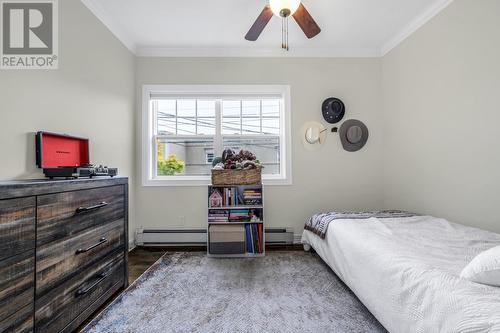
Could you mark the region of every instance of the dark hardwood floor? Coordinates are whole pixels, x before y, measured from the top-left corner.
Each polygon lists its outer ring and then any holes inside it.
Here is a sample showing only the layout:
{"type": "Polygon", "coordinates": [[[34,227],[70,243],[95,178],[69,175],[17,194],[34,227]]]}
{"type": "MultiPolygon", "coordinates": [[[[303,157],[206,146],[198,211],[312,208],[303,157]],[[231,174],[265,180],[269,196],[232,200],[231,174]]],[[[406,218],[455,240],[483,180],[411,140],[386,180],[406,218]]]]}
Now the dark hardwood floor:
{"type": "MultiPolygon", "coordinates": [[[[158,260],[163,255],[168,252],[190,252],[199,251],[203,252],[206,251],[206,247],[171,247],[167,248],[151,247],[138,247],[129,252],[129,283],[133,282],[158,260]]],[[[291,251],[303,250],[302,245],[280,246],[272,245],[274,246],[266,246],[266,251],[286,250],[291,251]]]]}
{"type": "Polygon", "coordinates": [[[129,252],[129,285],[133,282],[167,252],[185,252],[202,251],[206,251],[206,247],[188,247],[190,248],[182,247],[177,248],[171,247],[167,248],[153,247],[137,247],[129,252]]]}

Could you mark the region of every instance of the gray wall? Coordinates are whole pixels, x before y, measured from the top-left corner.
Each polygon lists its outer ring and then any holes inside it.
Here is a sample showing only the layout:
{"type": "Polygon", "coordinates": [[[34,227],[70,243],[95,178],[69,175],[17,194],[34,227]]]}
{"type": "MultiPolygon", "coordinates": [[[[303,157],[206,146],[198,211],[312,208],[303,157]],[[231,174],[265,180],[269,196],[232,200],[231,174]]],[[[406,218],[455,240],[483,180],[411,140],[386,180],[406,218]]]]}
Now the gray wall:
{"type": "Polygon", "coordinates": [[[498,98],[500,90],[500,0],[456,0],[449,7],[405,41],[383,59],[385,158],[385,207],[390,208],[402,208],[444,217],[454,221],[500,232],[498,209],[500,202],[500,129],[500,108],[498,98]]]}
{"type": "MultiPolygon", "coordinates": [[[[41,130],[66,133],[91,138],[91,161],[119,168],[122,175],[134,177],[134,91],[135,58],[79,0],[59,0],[59,36],[60,58],[58,70],[20,70],[0,71],[0,155],[2,159],[0,169],[0,179],[27,178],[38,178],[43,175],[35,166],[33,131],[41,130]]],[[[130,197],[133,208],[133,190],[130,197]]]]}
{"type": "Polygon", "coordinates": [[[293,186],[270,186],[266,188],[266,218],[270,226],[292,226],[298,234],[306,218],[315,212],[336,209],[402,208],[446,217],[452,220],[500,232],[495,210],[500,202],[498,193],[500,157],[498,150],[500,135],[496,125],[500,120],[496,97],[500,91],[499,2],[495,0],[458,0],[382,59],[192,58],[136,58],[77,0],[60,0],[60,69],[55,71],[0,71],[0,155],[2,159],[0,179],[41,177],[35,166],[32,131],[47,130],[91,137],[91,160],[119,167],[120,173],[131,177],[131,206],[137,209],[131,213],[131,233],[137,227],[203,227],[205,223],[206,187],[144,187],[133,181],[140,177],[141,150],[140,139],[141,85],[146,84],[290,84],[292,89],[292,154],[293,186]],[[325,147],[318,152],[307,152],[300,143],[300,127],[308,120],[322,121],[319,110],[322,100],[330,96],[342,97],[347,104],[347,118],[360,118],[368,124],[372,134],[365,150],[354,154],[343,151],[337,137],[329,134],[325,147]]]}
{"type": "MultiPolygon", "coordinates": [[[[373,209],[382,208],[382,162],[381,59],[330,59],[246,58],[137,58],[137,132],[141,131],[141,90],[143,84],[286,84],[291,86],[292,110],[292,160],[293,186],[267,186],[265,192],[266,218],[269,226],[293,226],[296,233],[300,233],[307,218],[315,212],[336,209],[373,209]],[[315,152],[306,151],[302,146],[300,129],[303,123],[310,120],[323,121],[320,110],[322,101],[329,96],[340,96],[347,105],[347,118],[359,118],[366,122],[371,131],[371,138],[364,150],[354,154],[343,151],[337,135],[329,135],[326,143],[322,150],[315,152]]],[[[207,187],[142,187],[139,183],[137,187],[137,224],[149,228],[206,227],[206,217],[207,187]]],[[[141,161],[138,157],[136,179],[141,176],[141,161]]],[[[139,157],[142,149],[139,135],[136,142],[139,157]]]]}

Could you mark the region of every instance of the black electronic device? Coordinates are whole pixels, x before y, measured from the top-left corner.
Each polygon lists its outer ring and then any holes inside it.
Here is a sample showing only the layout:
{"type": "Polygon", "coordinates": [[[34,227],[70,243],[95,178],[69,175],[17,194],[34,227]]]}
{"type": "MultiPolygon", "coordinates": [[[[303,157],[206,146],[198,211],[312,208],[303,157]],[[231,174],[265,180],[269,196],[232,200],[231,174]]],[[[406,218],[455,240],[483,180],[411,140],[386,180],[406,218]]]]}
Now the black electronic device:
{"type": "Polygon", "coordinates": [[[117,176],[118,172],[118,168],[110,168],[103,166],[82,166],[78,167],[66,167],[48,168],[44,168],[43,172],[45,176],[52,179],[55,178],[79,178],[86,177],[90,178],[95,177],[102,177],[107,176],[112,177],[117,176]]]}
{"type": "Polygon", "coordinates": [[[118,169],[100,165],[96,166],[89,163],[89,140],[85,138],[80,138],[66,135],[44,132],[38,132],[36,135],[36,155],[37,167],[42,168],[45,176],[51,178],[72,178],[108,176],[111,177],[117,176],[118,169]]]}

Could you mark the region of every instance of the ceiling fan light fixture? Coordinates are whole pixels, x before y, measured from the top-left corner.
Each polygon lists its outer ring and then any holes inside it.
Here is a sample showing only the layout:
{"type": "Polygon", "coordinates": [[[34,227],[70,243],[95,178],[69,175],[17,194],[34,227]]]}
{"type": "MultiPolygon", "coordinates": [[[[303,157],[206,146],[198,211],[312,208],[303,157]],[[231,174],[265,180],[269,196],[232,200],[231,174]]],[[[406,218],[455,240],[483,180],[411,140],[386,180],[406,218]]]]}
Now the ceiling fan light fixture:
{"type": "Polygon", "coordinates": [[[269,0],[269,4],[272,11],[276,16],[281,17],[287,17],[292,15],[296,12],[300,5],[301,1],[302,0],[269,0]]]}
{"type": "Polygon", "coordinates": [[[288,34],[288,25],[289,17],[292,15],[295,21],[309,39],[314,37],[322,31],[300,0],[268,0],[268,1],[264,8],[253,24],[248,32],[245,36],[245,39],[249,41],[256,41],[266,26],[274,15],[280,17],[282,22],[282,49],[289,51],[288,34]]]}

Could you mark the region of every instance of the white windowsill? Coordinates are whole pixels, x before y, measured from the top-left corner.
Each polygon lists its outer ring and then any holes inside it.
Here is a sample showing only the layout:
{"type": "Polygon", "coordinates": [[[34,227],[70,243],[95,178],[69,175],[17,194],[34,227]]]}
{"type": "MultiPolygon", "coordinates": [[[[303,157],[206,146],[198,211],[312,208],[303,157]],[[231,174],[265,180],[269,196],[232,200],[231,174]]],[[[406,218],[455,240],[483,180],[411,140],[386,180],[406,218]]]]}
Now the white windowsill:
{"type": "MultiPolygon", "coordinates": [[[[169,176],[158,177],[158,178],[143,180],[143,187],[169,187],[206,186],[211,185],[211,176],[175,176],[167,177],[169,176]]],[[[277,186],[281,186],[292,185],[292,180],[279,177],[267,176],[269,177],[263,177],[263,185],[277,186]]]]}

